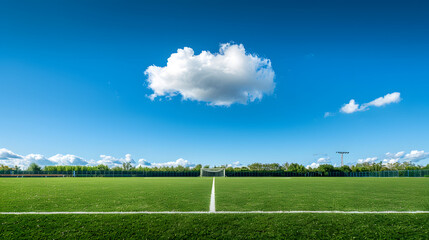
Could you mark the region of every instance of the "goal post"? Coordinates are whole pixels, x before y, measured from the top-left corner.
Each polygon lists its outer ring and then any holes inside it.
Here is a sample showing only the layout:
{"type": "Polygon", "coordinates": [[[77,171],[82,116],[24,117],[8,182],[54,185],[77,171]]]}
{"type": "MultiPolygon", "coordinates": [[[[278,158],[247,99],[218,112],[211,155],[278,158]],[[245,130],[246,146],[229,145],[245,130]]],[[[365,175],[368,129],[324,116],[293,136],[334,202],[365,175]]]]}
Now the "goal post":
{"type": "Polygon", "coordinates": [[[200,177],[225,177],[225,168],[201,168],[200,173],[200,177]]]}

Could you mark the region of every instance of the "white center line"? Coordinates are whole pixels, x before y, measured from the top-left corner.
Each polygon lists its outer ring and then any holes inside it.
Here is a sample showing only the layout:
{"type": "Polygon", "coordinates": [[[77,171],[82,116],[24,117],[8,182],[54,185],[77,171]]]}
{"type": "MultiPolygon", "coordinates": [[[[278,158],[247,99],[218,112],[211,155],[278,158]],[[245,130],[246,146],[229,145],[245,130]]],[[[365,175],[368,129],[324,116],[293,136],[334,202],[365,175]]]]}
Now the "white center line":
{"type": "Polygon", "coordinates": [[[135,211],[133,212],[0,212],[0,215],[75,215],[86,214],[90,215],[95,214],[100,214],[104,215],[113,214],[300,214],[304,213],[309,214],[429,214],[429,211],[216,211],[190,211],[186,212],[164,211],[157,212],[149,211],[135,211]]]}
{"type": "Polygon", "coordinates": [[[216,212],[215,205],[215,177],[213,177],[212,191],[211,194],[210,207],[210,211],[208,212],[214,213],[216,212]]]}

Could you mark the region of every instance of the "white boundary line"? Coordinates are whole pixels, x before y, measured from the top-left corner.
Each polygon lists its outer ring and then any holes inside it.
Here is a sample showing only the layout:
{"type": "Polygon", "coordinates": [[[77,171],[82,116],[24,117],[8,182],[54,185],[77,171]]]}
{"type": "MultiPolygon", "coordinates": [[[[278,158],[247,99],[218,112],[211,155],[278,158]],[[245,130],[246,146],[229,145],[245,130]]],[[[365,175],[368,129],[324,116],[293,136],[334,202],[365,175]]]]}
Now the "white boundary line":
{"type": "Polygon", "coordinates": [[[214,212],[208,211],[161,211],[157,212],[145,211],[134,211],[130,212],[0,212],[0,215],[93,215],[100,214],[98,215],[129,214],[297,214],[302,213],[325,214],[429,214],[429,211],[218,211],[214,212]]]}
{"type": "Polygon", "coordinates": [[[213,177],[213,181],[211,195],[209,211],[210,213],[214,213],[216,212],[215,205],[215,177],[213,177]]]}

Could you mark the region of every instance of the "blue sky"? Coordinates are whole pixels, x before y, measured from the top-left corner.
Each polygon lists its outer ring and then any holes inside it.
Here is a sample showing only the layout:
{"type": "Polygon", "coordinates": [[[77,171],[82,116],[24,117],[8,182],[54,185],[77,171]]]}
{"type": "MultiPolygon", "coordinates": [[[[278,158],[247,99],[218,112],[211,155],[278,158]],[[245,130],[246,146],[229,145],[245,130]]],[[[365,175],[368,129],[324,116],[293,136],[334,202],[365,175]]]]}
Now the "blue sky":
{"type": "MultiPolygon", "coordinates": [[[[35,153],[48,157],[58,154],[72,154],[88,160],[98,160],[104,155],[120,159],[129,153],[135,159],[144,159],[153,163],[169,162],[181,158],[193,163],[216,165],[238,162],[245,165],[255,162],[297,162],[308,166],[321,156],[330,157],[330,163],[339,164],[340,160],[335,151],[350,151],[345,163],[355,163],[360,159],[376,157],[378,161],[388,158],[385,153],[421,151],[422,156],[428,156],[429,146],[429,31],[428,4],[421,1],[151,1],[1,1],[0,6],[0,95],[0,146],[22,156],[35,153]],[[247,54],[255,54],[260,60],[269,59],[274,73],[273,91],[262,91],[262,97],[246,104],[234,103],[229,106],[212,106],[209,101],[184,100],[179,89],[176,97],[160,96],[152,100],[147,97],[154,93],[144,72],[151,66],[165,67],[170,56],[185,47],[192,48],[196,56],[202,51],[219,52],[220,45],[225,43],[235,46],[242,45],[247,54]],[[338,111],[353,98],[360,105],[394,92],[400,93],[400,101],[348,114],[338,111]],[[326,112],[333,112],[334,116],[324,117],[326,112]]],[[[225,93],[229,85],[228,78],[221,78],[225,86],[216,93],[225,93]]],[[[416,162],[421,165],[429,163],[427,158],[416,162]]]]}

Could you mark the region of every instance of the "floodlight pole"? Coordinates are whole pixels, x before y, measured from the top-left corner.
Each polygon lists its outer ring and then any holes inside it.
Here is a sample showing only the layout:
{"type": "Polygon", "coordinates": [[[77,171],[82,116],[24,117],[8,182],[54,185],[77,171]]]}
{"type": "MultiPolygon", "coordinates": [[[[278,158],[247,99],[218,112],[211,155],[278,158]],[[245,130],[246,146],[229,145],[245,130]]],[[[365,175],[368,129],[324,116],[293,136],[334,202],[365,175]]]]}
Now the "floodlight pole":
{"type": "Polygon", "coordinates": [[[343,159],[343,155],[345,154],[349,154],[349,152],[342,152],[338,151],[335,153],[341,154],[341,167],[344,166],[343,159]]]}

